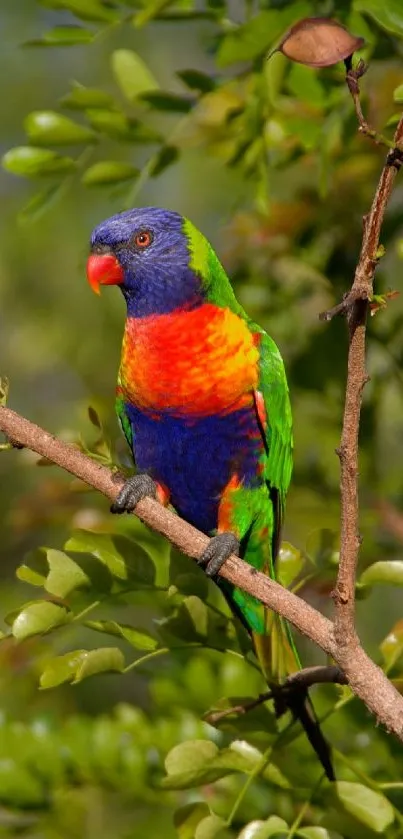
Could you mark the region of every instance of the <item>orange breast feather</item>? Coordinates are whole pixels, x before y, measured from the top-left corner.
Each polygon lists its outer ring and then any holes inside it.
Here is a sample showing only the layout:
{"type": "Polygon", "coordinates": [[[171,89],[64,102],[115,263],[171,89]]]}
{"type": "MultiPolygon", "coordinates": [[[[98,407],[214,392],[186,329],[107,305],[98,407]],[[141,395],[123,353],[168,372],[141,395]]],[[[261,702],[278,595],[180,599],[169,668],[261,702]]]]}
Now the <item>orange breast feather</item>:
{"type": "Polygon", "coordinates": [[[206,415],[233,410],[253,401],[253,392],[258,382],[258,351],[255,345],[254,337],[243,320],[229,310],[207,303],[197,309],[141,318],[128,318],[124,335],[120,373],[120,384],[126,399],[139,408],[159,412],[168,411],[181,416],[206,415]]]}

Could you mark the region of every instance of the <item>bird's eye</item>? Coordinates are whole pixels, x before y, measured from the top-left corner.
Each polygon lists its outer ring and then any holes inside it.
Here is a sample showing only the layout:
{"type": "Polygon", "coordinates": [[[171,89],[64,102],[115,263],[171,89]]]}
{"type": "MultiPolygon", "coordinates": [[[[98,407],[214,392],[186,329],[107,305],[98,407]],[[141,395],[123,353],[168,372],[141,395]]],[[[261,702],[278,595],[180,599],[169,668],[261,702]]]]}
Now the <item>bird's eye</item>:
{"type": "Polygon", "coordinates": [[[152,234],[149,230],[142,230],[137,233],[134,238],[134,243],[137,248],[145,249],[151,245],[153,239],[152,234]]]}

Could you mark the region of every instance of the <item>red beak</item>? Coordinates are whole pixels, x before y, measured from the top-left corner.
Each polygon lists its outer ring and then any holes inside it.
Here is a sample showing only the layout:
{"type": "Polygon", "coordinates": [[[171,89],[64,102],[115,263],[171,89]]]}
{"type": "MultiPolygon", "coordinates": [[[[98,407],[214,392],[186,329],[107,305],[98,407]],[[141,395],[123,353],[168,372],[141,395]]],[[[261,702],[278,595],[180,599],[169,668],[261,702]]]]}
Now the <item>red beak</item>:
{"type": "Polygon", "coordinates": [[[103,253],[105,254],[91,254],[87,261],[87,279],[92,289],[95,293],[100,294],[100,284],[121,284],[124,280],[124,271],[117,259],[113,254],[103,253]]]}

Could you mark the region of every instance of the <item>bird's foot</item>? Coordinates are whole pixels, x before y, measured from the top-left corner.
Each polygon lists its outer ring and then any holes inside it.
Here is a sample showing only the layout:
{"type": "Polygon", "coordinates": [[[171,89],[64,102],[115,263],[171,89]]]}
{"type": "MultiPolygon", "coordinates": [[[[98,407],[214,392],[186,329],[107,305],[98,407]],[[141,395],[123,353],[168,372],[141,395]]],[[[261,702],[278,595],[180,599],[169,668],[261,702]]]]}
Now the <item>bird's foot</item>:
{"type": "Polygon", "coordinates": [[[157,494],[157,485],[148,474],[138,474],[131,477],[125,482],[116,499],[110,508],[110,511],[115,514],[129,513],[133,511],[139,501],[146,497],[156,498],[157,494]]]}
{"type": "Polygon", "coordinates": [[[198,564],[204,568],[205,572],[208,576],[213,578],[217,576],[223,565],[232,554],[238,555],[240,544],[234,533],[230,532],[223,532],[211,538],[209,544],[198,560],[198,564]]]}

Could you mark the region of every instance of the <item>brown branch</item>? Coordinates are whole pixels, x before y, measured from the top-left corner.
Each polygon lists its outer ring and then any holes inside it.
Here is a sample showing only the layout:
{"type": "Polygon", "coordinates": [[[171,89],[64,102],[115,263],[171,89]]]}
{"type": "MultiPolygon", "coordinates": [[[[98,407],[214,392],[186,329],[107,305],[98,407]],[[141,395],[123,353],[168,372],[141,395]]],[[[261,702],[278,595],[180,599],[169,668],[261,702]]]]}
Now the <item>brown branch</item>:
{"type": "Polygon", "coordinates": [[[348,683],[344,673],[336,665],[319,665],[304,668],[288,676],[284,684],[289,688],[302,687],[306,689],[316,684],[321,684],[330,683],[344,685],[348,683]]]}
{"type": "Polygon", "coordinates": [[[330,683],[344,685],[348,683],[345,675],[340,668],[334,665],[320,665],[305,668],[289,675],[285,681],[277,687],[277,693],[275,688],[259,695],[256,699],[227,708],[220,710],[207,712],[204,716],[204,720],[214,726],[223,719],[233,715],[242,715],[246,714],[267,701],[277,697],[281,700],[284,710],[288,710],[287,701],[287,694],[293,690],[306,690],[316,684],[330,683]]]}
{"type": "Polygon", "coordinates": [[[369,303],[373,293],[373,281],[378,258],[380,233],[386,208],[401,161],[397,147],[403,136],[403,117],[397,127],[394,139],[396,150],[388,154],[378,184],[369,215],[364,220],[364,231],[362,245],[352,287],[347,299],[347,318],[349,333],[349,345],[345,404],[340,446],[337,452],[340,458],[341,480],[341,545],[339,570],[334,595],[336,614],[334,629],[336,640],[340,649],[356,643],[355,620],[355,580],[360,544],[359,523],[358,472],[358,445],[362,392],[369,377],[366,370],[366,325],[369,303]]]}
{"type": "MultiPolygon", "coordinates": [[[[111,500],[115,500],[124,483],[123,476],[113,472],[85,455],[78,449],[54,437],[45,431],[9,409],[0,406],[0,430],[9,438],[36,452],[66,470],[105,495],[111,500]]],[[[247,592],[256,596],[271,609],[278,611],[304,634],[310,637],[327,652],[331,653],[331,622],[298,597],[236,557],[231,557],[222,569],[222,576],[247,592]]],[[[136,515],[147,525],[163,535],[175,546],[192,558],[198,559],[209,542],[208,537],[151,498],[145,498],[136,506],[136,515]]]]}
{"type": "MultiPolygon", "coordinates": [[[[385,727],[403,740],[403,699],[379,668],[368,657],[360,647],[357,638],[348,646],[336,643],[332,622],[302,599],[233,555],[222,567],[221,576],[258,599],[267,607],[280,614],[334,659],[341,668],[350,686],[385,727]]],[[[0,407],[0,429],[8,438],[46,458],[104,494],[111,500],[115,499],[124,481],[123,477],[109,470],[84,454],[76,448],[63,442],[6,407],[0,407]]],[[[152,499],[144,499],[136,506],[136,513],[144,523],[168,538],[170,542],[192,558],[199,558],[207,544],[209,538],[152,499]]]]}
{"type": "Polygon", "coordinates": [[[361,106],[360,95],[359,81],[368,70],[368,66],[361,58],[358,62],[357,66],[353,69],[352,62],[352,55],[345,59],[346,73],[346,82],[353,101],[356,114],[359,126],[360,133],[372,140],[375,144],[387,147],[394,150],[396,144],[370,126],[365,117],[361,106]]]}

